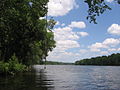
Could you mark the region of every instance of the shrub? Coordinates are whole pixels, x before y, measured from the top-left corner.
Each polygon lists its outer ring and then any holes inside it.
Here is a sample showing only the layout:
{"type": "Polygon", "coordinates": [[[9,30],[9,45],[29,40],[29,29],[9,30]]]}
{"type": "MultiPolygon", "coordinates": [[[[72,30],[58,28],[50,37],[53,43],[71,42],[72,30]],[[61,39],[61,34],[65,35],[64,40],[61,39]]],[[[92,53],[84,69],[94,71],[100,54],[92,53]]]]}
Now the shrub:
{"type": "Polygon", "coordinates": [[[9,62],[6,62],[0,61],[0,73],[4,73],[2,74],[6,73],[10,74],[14,74],[18,72],[21,72],[26,71],[26,66],[18,62],[18,58],[14,55],[9,59],[9,62]]]}

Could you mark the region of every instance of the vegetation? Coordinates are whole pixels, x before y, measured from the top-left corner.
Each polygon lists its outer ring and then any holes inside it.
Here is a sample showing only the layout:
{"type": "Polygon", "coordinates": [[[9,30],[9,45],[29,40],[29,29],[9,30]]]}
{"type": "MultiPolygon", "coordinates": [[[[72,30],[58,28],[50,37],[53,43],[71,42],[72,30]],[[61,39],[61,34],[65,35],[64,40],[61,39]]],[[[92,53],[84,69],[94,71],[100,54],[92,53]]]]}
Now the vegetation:
{"type": "Polygon", "coordinates": [[[11,57],[15,54],[18,59],[19,62],[26,65],[30,65],[33,64],[38,63],[42,60],[45,59],[48,54],[49,51],[53,51],[52,50],[55,46],[54,36],[52,31],[51,30],[53,27],[55,23],[55,21],[51,19],[52,20],[47,21],[46,19],[39,19],[40,17],[44,17],[47,13],[47,8],[46,6],[48,2],[48,0],[2,0],[0,4],[0,23],[0,60],[3,62],[9,62],[11,57]]]}
{"type": "MultiPolygon", "coordinates": [[[[96,19],[96,17],[102,14],[107,10],[111,10],[111,8],[106,4],[105,0],[84,0],[85,4],[86,2],[88,6],[88,14],[87,19],[89,19],[91,24],[91,22],[92,22],[96,24],[97,24],[96,19]]],[[[120,0],[113,0],[116,2],[119,4],[120,4],[120,0]]]]}
{"type": "Polygon", "coordinates": [[[73,63],[68,63],[62,62],[50,61],[45,61],[47,62],[43,62],[42,64],[51,65],[73,65],[73,63]]]}
{"type": "Polygon", "coordinates": [[[75,65],[113,65],[120,66],[120,53],[116,53],[118,54],[113,54],[108,56],[94,57],[96,58],[85,59],[78,61],[75,62],[75,65]]]}
{"type": "Polygon", "coordinates": [[[8,62],[6,62],[0,61],[0,74],[12,74],[13,75],[18,72],[22,72],[26,70],[27,70],[26,66],[18,62],[18,60],[16,56],[14,56],[16,55],[12,56],[8,62]]]}
{"type": "Polygon", "coordinates": [[[52,50],[55,46],[54,35],[52,31],[51,31],[56,22],[52,19],[48,20],[39,18],[44,17],[47,15],[47,8],[46,6],[49,0],[2,0],[0,4],[0,72],[6,72],[11,73],[19,71],[23,71],[25,69],[25,65],[28,66],[32,64],[40,63],[41,61],[47,57],[49,51],[53,51],[52,50]]]}

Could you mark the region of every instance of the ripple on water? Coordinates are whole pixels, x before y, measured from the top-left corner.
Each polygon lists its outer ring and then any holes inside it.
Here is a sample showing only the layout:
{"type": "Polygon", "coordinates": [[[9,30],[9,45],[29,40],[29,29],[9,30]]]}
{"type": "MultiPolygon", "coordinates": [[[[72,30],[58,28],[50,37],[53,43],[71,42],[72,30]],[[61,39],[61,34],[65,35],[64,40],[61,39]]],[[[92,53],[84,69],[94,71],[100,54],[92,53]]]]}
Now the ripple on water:
{"type": "Polygon", "coordinates": [[[21,74],[23,75],[18,75],[14,77],[0,77],[0,90],[120,90],[120,67],[112,66],[84,66],[64,65],[52,65],[54,66],[48,65],[46,69],[44,69],[44,66],[40,65],[36,65],[34,66],[33,67],[33,71],[27,73],[21,74]]]}

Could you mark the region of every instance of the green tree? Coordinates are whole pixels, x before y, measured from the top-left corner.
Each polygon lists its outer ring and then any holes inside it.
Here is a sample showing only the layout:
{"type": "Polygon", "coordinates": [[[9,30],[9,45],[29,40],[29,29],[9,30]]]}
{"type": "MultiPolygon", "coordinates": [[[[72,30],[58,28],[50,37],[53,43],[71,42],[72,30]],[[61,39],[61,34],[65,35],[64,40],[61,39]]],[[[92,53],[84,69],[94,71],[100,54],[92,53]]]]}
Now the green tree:
{"type": "Polygon", "coordinates": [[[118,54],[114,54],[107,56],[95,57],[93,58],[80,60],[75,62],[76,65],[116,65],[120,66],[120,53],[116,53],[118,54]]]}
{"type": "MultiPolygon", "coordinates": [[[[24,64],[28,64],[28,65],[33,62],[35,63],[39,61],[37,60],[42,60],[43,58],[43,56],[47,56],[48,51],[52,51],[52,50],[55,46],[55,44],[53,32],[51,32],[51,33],[47,31],[48,23],[46,19],[39,19],[40,17],[44,17],[47,13],[47,8],[46,6],[48,2],[48,0],[2,0],[0,4],[0,26],[0,60],[4,60],[6,63],[12,55],[15,54],[19,61],[20,62],[24,64]],[[44,52],[44,47],[46,48],[47,46],[46,52],[44,52]],[[46,42],[47,44],[44,43],[46,42]],[[47,24],[47,28],[46,26],[47,24]],[[35,61],[36,60],[38,61],[35,61]]],[[[53,25],[55,24],[51,24],[51,26],[53,25]]],[[[50,28],[51,29],[54,27],[50,28]]]]}

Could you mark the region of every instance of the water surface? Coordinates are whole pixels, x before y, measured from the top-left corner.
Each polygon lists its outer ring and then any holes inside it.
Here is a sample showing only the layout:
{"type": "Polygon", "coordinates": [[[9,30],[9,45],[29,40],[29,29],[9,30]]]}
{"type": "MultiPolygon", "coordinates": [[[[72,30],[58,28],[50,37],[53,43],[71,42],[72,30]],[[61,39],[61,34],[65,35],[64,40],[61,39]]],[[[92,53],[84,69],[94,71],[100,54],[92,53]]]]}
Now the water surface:
{"type": "Polygon", "coordinates": [[[43,65],[34,65],[33,68],[34,69],[30,72],[25,73],[17,75],[18,76],[12,77],[0,77],[0,90],[120,90],[120,67],[118,66],[84,66],[66,65],[47,65],[46,69],[45,70],[43,65]]]}

